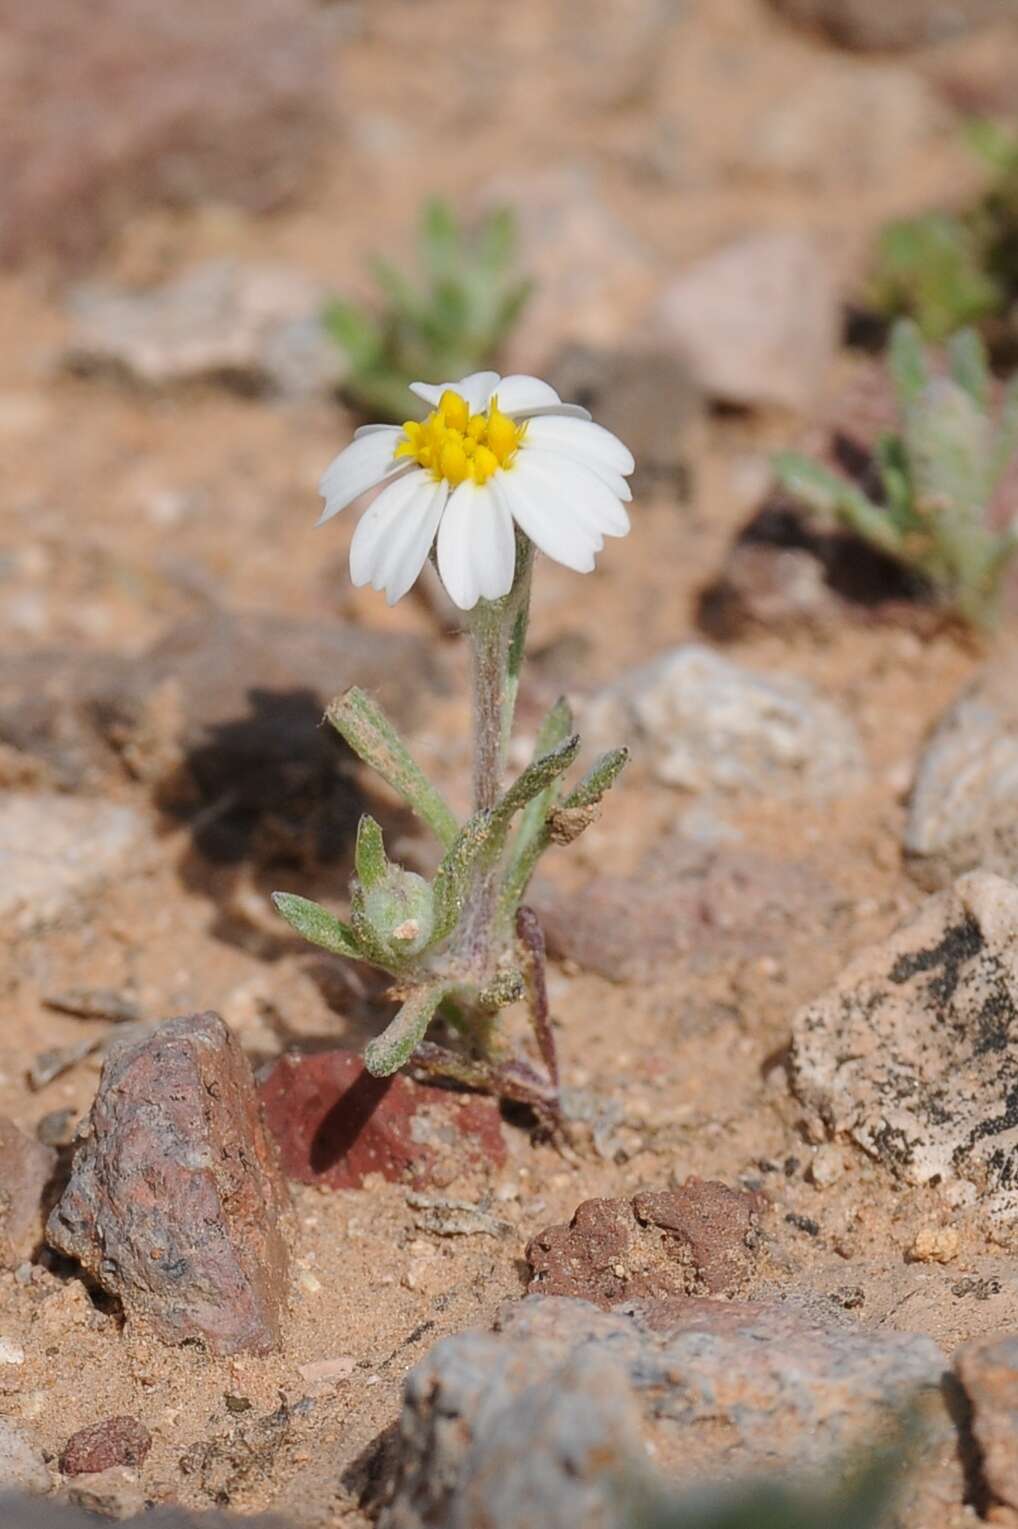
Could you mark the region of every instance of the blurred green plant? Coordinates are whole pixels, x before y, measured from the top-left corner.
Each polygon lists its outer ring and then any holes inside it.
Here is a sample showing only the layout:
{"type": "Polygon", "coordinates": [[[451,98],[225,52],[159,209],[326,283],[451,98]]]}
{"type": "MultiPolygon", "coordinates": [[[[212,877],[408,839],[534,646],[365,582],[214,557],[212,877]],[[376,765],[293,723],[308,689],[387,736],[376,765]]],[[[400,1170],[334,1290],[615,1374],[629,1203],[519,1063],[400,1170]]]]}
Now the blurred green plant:
{"type": "Polygon", "coordinates": [[[510,208],[492,210],[472,232],[463,228],[449,204],[434,198],[422,210],[418,238],[418,278],[414,282],[386,260],[376,256],[372,266],[383,303],[377,312],[340,298],[330,301],[323,316],[328,331],[346,354],[351,368],[343,389],[353,406],[399,424],[407,417],[407,386],[415,380],[464,376],[491,363],[499,347],[518,320],[532,291],[532,281],[518,274],[516,218],[510,208]]]}
{"type": "Polygon", "coordinates": [[[1008,383],[999,412],[993,409],[993,386],[984,342],[973,329],[962,330],[947,343],[948,376],[932,373],[917,323],[900,319],[891,332],[889,362],[901,419],[900,433],[888,433],[878,441],[874,455],[880,490],[871,498],[856,482],[796,452],[779,454],[773,465],[782,486],[821,516],[836,520],[925,581],[938,603],[977,627],[991,625],[996,618],[1003,575],[1018,546],[1018,516],[999,529],[993,524],[992,501],[1018,449],[1018,374],[1008,383]]]}
{"type": "Polygon", "coordinates": [[[651,1498],[633,1517],[630,1529],[890,1529],[898,1492],[911,1467],[911,1453],[920,1438],[915,1419],[903,1419],[900,1436],[892,1445],[878,1449],[856,1463],[833,1490],[807,1489],[779,1482],[762,1481],[728,1488],[706,1488],[674,1499],[651,1498]]]}
{"type": "Polygon", "coordinates": [[[966,128],[966,140],[991,171],[991,182],[974,206],[957,213],[934,211],[887,225],[880,237],[868,299],[877,311],[888,316],[908,315],[916,319],[926,339],[940,343],[962,326],[1005,317],[1018,300],[1018,134],[994,121],[976,120],[966,128]]]}

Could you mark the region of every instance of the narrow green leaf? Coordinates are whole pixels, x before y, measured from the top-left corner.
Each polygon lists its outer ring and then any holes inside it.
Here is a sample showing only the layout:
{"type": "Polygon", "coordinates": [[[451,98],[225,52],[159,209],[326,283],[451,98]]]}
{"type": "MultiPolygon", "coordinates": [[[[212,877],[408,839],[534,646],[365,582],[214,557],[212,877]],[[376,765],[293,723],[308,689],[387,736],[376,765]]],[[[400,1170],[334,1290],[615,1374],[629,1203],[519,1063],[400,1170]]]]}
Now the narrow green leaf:
{"type": "Polygon", "coordinates": [[[430,826],[444,847],[449,848],[456,840],[459,829],[451,810],[414,761],[395,728],[375,701],[363,691],[355,687],[331,703],[326,713],[328,719],[358,756],[378,773],[421,819],[430,826]]]}
{"type": "Polygon", "coordinates": [[[323,312],[323,322],[329,334],[346,353],[352,367],[356,370],[366,370],[375,364],[381,355],[383,344],[380,327],[368,313],[352,304],[335,298],[327,304],[323,312]]]}
{"type": "MultiPolygon", "coordinates": [[[[523,812],[510,851],[503,887],[503,900],[507,897],[511,900],[515,894],[514,890],[522,876],[524,889],[537,858],[532,858],[533,848],[542,835],[549,810],[553,807],[561,788],[561,777],[556,777],[549,786],[532,799],[523,812]]],[[[541,726],[535,744],[535,760],[551,752],[566,740],[573,732],[573,715],[568,702],[563,696],[553,706],[541,726]]],[[[514,911],[518,897],[509,911],[514,911]]]]}
{"type": "Polygon", "coordinates": [[[278,911],[297,933],[310,942],[334,954],[362,960],[367,958],[352,928],[312,901],[290,893],[274,892],[271,898],[278,911]]]}
{"type": "Polygon", "coordinates": [[[903,550],[900,534],[891,517],[846,479],[809,459],[794,453],[780,453],[773,461],[776,476],[785,488],[819,513],[836,517],[865,539],[892,557],[902,558],[903,550]]]}
{"type": "Polygon", "coordinates": [[[921,331],[918,324],[910,319],[900,319],[894,324],[891,334],[888,355],[889,368],[899,404],[903,410],[923,392],[930,380],[921,331]]]}
{"type": "Polygon", "coordinates": [[[621,747],[603,754],[580,782],[564,799],[563,807],[567,809],[581,808],[596,805],[611,788],[628,762],[630,756],[628,748],[621,747]]]}
{"type": "Polygon", "coordinates": [[[499,841],[496,853],[500,852],[501,840],[513,817],[541,792],[555,781],[573,763],[579,750],[580,739],[578,734],[573,734],[546,754],[532,762],[509,788],[490,814],[489,842],[499,841]]]}
{"type": "Polygon", "coordinates": [[[384,883],[388,867],[381,827],[370,815],[364,814],[359,821],[355,852],[355,866],[357,878],[366,892],[384,883]]]}
{"type": "Polygon", "coordinates": [[[404,970],[406,965],[384,940],[368,916],[365,890],[355,882],[351,898],[350,921],[355,938],[369,961],[380,968],[396,974],[404,970]]]}
{"type": "Polygon", "coordinates": [[[385,1031],[365,1047],[364,1060],[368,1072],[377,1077],[390,1076],[409,1061],[415,1049],[423,1039],[438,1006],[445,995],[446,989],[440,985],[417,988],[411,993],[385,1031]]]}
{"type": "Polygon", "coordinates": [[[989,406],[992,380],[986,347],[980,334],[974,328],[966,328],[959,331],[949,339],[947,349],[950,371],[954,381],[966,391],[980,408],[985,410],[989,406]]]}

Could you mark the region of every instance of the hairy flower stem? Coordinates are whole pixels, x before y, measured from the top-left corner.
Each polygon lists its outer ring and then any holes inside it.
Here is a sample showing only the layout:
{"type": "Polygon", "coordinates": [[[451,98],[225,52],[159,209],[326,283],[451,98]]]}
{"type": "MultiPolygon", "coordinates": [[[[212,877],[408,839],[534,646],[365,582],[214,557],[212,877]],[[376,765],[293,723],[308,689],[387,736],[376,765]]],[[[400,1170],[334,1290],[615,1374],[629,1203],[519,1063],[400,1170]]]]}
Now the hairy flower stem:
{"type": "MultiPolygon", "coordinates": [[[[475,809],[482,812],[493,809],[501,794],[525,642],[529,610],[533,549],[529,540],[518,536],[516,576],[510,593],[498,601],[479,601],[470,615],[468,628],[473,648],[475,761],[474,766],[475,809]]],[[[482,865],[467,901],[468,910],[457,951],[479,984],[492,980],[500,952],[494,948],[498,900],[499,865],[482,865]]]]}

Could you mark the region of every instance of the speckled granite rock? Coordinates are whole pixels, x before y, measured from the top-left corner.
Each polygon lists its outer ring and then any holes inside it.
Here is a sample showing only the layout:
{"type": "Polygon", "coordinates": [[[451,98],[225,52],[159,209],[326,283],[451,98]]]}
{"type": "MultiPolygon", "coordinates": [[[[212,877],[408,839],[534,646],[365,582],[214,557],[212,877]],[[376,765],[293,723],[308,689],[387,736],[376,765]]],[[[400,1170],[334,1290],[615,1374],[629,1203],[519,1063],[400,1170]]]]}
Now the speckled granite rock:
{"type": "Polygon", "coordinates": [[[860,953],[829,992],[800,1011],[793,1025],[792,1073],[794,1090],[835,1135],[846,1135],[909,1183],[968,1181],[991,1215],[1007,1222],[1018,1216],[1018,887],[990,874],[975,871],[927,901],[916,917],[882,945],[860,953]]]}

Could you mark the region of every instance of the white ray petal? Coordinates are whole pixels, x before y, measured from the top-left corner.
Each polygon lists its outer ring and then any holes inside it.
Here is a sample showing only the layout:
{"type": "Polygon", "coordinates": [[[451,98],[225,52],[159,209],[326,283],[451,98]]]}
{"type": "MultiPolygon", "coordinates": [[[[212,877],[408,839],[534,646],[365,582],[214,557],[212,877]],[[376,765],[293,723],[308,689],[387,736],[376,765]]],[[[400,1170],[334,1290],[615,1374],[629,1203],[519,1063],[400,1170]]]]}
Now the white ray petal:
{"type": "Polygon", "coordinates": [[[434,408],[438,406],[444,391],[452,390],[464,398],[472,412],[479,412],[485,409],[488,400],[500,381],[499,373],[491,371],[484,371],[471,374],[459,380],[435,384],[417,382],[410,384],[410,391],[434,408]]]}
{"type": "Polygon", "coordinates": [[[380,570],[384,575],[384,568],[389,549],[389,537],[400,516],[411,511],[414,506],[423,506],[430,500],[435,482],[426,472],[419,468],[386,488],[365,511],[357,525],[350,547],[350,572],[352,582],[358,587],[371,583],[377,588],[383,587],[378,577],[380,570]]]}
{"type": "MultiPolygon", "coordinates": [[[[521,451],[516,465],[510,469],[510,475],[521,470],[532,482],[536,475],[550,505],[572,514],[595,534],[625,536],[630,529],[629,517],[614,487],[594,468],[558,452],[542,451],[532,447],[525,452],[521,451]]],[[[628,489],[623,480],[619,479],[624,489],[628,489]]]]}
{"type": "Polygon", "coordinates": [[[395,460],[394,453],[398,432],[372,433],[356,439],[337,456],[326,470],[320,481],[319,490],[326,502],[318,524],[322,524],[347,506],[364,492],[382,482],[394,473],[404,471],[408,463],[403,459],[395,460]]]}
{"type": "Polygon", "coordinates": [[[559,449],[592,465],[596,462],[602,463],[619,475],[626,476],[634,471],[635,463],[632,453],[615,435],[592,421],[559,416],[550,415],[535,418],[528,424],[525,439],[544,449],[559,449]]]}
{"type": "Polygon", "coordinates": [[[500,379],[493,392],[497,393],[499,407],[504,413],[511,414],[538,408],[561,406],[562,401],[556,390],[547,383],[535,377],[523,374],[512,374],[500,379]]]}
{"type": "Polygon", "coordinates": [[[419,506],[415,504],[408,508],[393,529],[392,549],[385,561],[383,586],[388,605],[393,605],[408,592],[419,576],[433,544],[449,498],[448,484],[444,482],[434,483],[432,496],[419,506]]]}
{"type": "Polygon", "coordinates": [[[469,479],[458,486],[450,497],[439,531],[437,552],[439,572],[450,597],[460,609],[471,610],[479,598],[498,599],[511,590],[515,570],[515,538],[511,515],[506,504],[497,497],[490,484],[478,485],[469,479]]]}
{"type": "Polygon", "coordinates": [[[354,435],[355,440],[359,439],[368,435],[377,434],[384,432],[391,432],[398,436],[402,435],[402,427],[386,424],[379,424],[375,423],[362,425],[355,430],[354,435]]]}
{"type": "Polygon", "coordinates": [[[550,557],[577,572],[588,572],[594,569],[596,552],[603,546],[602,537],[591,534],[587,527],[570,512],[561,508],[549,494],[537,474],[528,474],[522,462],[510,471],[495,474],[490,482],[499,500],[506,506],[521,529],[540,550],[550,557]]]}
{"type": "Polygon", "coordinates": [[[522,420],[526,419],[551,417],[560,418],[570,418],[586,421],[591,421],[590,411],[579,405],[564,403],[549,405],[538,408],[513,411],[505,411],[515,419],[522,420]]]}

